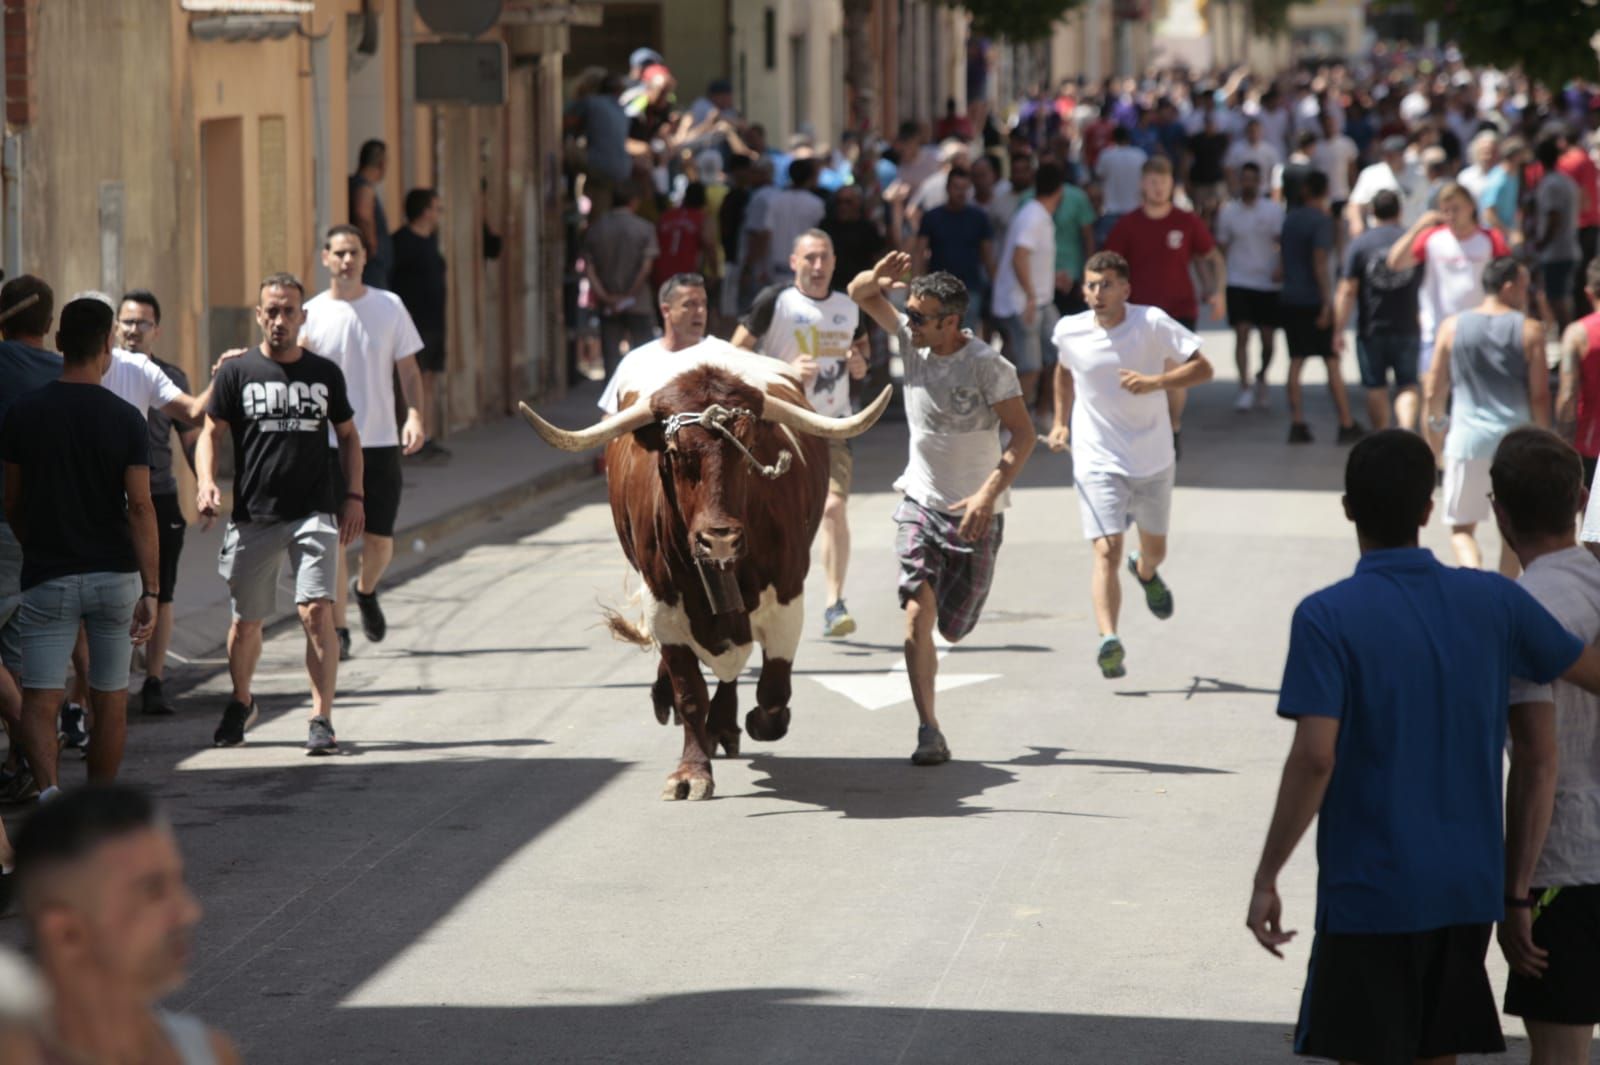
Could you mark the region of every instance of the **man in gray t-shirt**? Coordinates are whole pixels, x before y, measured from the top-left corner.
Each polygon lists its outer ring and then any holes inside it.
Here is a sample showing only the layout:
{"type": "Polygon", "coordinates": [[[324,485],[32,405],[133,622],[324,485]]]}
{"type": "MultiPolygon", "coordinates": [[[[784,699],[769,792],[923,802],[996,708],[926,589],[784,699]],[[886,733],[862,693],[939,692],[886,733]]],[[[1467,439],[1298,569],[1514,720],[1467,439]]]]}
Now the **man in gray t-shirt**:
{"type": "Polygon", "coordinates": [[[1573,318],[1573,276],[1582,258],[1578,232],[1579,189],[1573,180],[1557,169],[1560,153],[1558,142],[1552,137],[1538,144],[1537,155],[1545,173],[1534,192],[1535,223],[1533,228],[1536,259],[1543,288],[1559,326],[1563,331],[1573,318]]]}
{"type": "Polygon", "coordinates": [[[1035,446],[1035,433],[1013,365],[960,326],[969,300],[962,281],[943,271],[913,280],[903,317],[886,297],[910,268],[910,255],[891,253],[849,283],[849,296],[885,330],[897,334],[905,368],[905,401],[911,436],[909,465],[894,486],[906,494],[895,514],[899,563],[899,600],[907,619],[906,662],[920,724],[913,764],[934,765],[947,761],[951,754],[936,718],[934,700],[937,662],[933,625],[953,644],[974,628],[990,588],[1011,486],[1035,446]],[[1003,426],[1011,436],[1002,449],[1000,431],[1003,426]]]}
{"type": "MultiPolygon", "coordinates": [[[[146,648],[146,676],[141,693],[141,711],[148,715],[167,716],[174,711],[164,698],[163,685],[165,660],[173,632],[175,583],[188,523],[178,499],[178,483],[173,471],[172,430],[176,427],[183,453],[193,471],[195,445],[200,427],[172,419],[163,409],[152,407],[146,411],[150,445],[150,483],[157,524],[159,582],[156,627],[146,648]]],[[[125,350],[145,355],[185,394],[191,390],[185,371],[154,356],[153,349],[160,336],[160,307],[157,298],[149,291],[137,290],[126,293],[119,307],[115,331],[118,342],[125,350]]]]}
{"type": "Polygon", "coordinates": [[[601,346],[607,377],[614,372],[621,357],[621,343],[626,336],[631,349],[653,340],[655,324],[649,281],[660,250],[655,226],[635,213],[644,193],[637,183],[630,180],[618,188],[616,206],[591,223],[583,245],[588,281],[601,318],[601,346]]]}

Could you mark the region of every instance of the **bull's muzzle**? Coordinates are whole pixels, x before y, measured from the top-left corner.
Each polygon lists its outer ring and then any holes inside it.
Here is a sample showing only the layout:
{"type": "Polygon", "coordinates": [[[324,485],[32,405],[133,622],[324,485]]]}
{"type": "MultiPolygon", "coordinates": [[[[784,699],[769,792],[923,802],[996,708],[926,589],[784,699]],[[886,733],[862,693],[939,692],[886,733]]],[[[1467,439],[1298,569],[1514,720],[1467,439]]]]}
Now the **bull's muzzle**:
{"type": "Polygon", "coordinates": [[[697,563],[715,569],[731,569],[745,554],[745,535],[742,527],[731,525],[718,525],[700,528],[692,535],[694,556],[697,563]]]}

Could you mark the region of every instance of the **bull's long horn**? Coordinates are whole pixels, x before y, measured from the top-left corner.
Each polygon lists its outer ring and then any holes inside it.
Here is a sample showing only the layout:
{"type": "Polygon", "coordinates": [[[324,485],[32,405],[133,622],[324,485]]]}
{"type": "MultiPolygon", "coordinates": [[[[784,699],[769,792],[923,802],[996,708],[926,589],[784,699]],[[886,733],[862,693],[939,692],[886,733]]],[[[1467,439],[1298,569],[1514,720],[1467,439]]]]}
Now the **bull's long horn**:
{"type": "Polygon", "coordinates": [[[828,417],[800,407],[768,394],[765,398],[763,415],[765,419],[793,430],[826,439],[846,440],[861,435],[874,425],[886,409],[892,396],[893,386],[889,384],[870,405],[856,414],[842,418],[828,417]]]}
{"type": "Polygon", "coordinates": [[[536,432],[550,445],[563,451],[580,452],[602,446],[614,439],[643,427],[654,420],[647,397],[636,402],[632,406],[589,427],[577,431],[561,429],[550,424],[525,403],[519,403],[519,410],[536,432]]]}

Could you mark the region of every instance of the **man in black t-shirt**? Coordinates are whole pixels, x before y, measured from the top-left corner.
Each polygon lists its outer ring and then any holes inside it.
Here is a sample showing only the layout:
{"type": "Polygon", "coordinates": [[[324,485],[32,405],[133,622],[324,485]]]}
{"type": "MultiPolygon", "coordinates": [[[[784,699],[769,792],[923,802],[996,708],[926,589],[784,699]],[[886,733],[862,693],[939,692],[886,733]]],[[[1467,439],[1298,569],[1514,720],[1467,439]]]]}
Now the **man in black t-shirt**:
{"type": "Polygon", "coordinates": [[[262,283],[256,315],[265,338],[259,348],[223,364],[215,374],[205,427],[197,447],[198,508],[208,526],[221,508],[221,494],[216,482],[216,451],[223,434],[231,434],[235,461],[234,504],[219,558],[219,571],[229,584],[233,616],[227,644],[233,692],[213,739],[216,746],[238,746],[257,716],[250,685],[261,653],[263,620],[274,610],[278,570],[286,550],[295,573],[296,604],[306,634],[313,703],[306,751],[314,756],[338,752],[331,719],[339,656],[333,613],[339,549],[362,534],[364,524],[362,452],[343,373],[335,363],[298,346],[304,319],[304,288],[291,274],[273,274],[262,283]],[[335,434],[346,492],[339,500],[326,437],[331,424],[335,434]]]}
{"type": "Polygon", "coordinates": [[[23,711],[22,743],[44,802],[58,793],[56,712],[62,701],[67,669],[81,625],[87,637],[92,718],[88,763],[90,781],[114,780],[123,753],[127,693],[132,645],[148,640],[156,619],[157,532],[149,484],[148,431],[140,412],[100,384],[112,361],[113,309],[98,298],[79,298],[62,308],[56,340],[64,361],[61,378],[19,398],[10,406],[0,433],[0,455],[5,461],[4,501],[7,518],[22,547],[22,602],[18,615],[23,711]]]}
{"type": "Polygon", "coordinates": [[[1374,430],[1394,426],[1410,430],[1417,429],[1419,413],[1418,377],[1420,355],[1419,290],[1423,272],[1420,266],[1397,272],[1388,266],[1388,251],[1401,236],[1401,197],[1387,189],[1377,194],[1370,203],[1377,225],[1356,237],[1347,249],[1336,297],[1334,344],[1337,355],[1353,308],[1357,310],[1357,357],[1369,415],[1374,430]],[[1391,424],[1390,373],[1395,390],[1391,424]]]}
{"type": "MultiPolygon", "coordinates": [[[[435,407],[438,376],[445,371],[447,274],[445,261],[439,249],[437,232],[443,205],[439,194],[432,188],[416,188],[407,193],[404,205],[408,222],[393,234],[393,261],[390,290],[399,296],[424,342],[424,349],[415,355],[423,386],[423,412],[426,423],[437,426],[444,423],[435,407]]],[[[429,437],[418,453],[420,458],[446,459],[450,452],[429,437]]],[[[405,412],[397,397],[397,425],[404,422],[405,412]]]]}

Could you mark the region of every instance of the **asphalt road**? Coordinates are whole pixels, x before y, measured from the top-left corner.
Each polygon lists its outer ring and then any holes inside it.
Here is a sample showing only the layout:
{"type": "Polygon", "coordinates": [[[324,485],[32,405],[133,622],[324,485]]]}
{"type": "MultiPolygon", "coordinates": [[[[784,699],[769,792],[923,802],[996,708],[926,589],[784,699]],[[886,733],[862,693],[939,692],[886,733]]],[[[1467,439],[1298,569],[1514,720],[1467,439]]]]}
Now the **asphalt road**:
{"type": "Polygon", "coordinates": [[[714,801],[664,804],[657,795],[680,750],[680,732],[656,726],[647,696],[655,659],[611,640],[598,625],[600,604],[624,602],[624,565],[597,485],[554,499],[436,550],[436,563],[385,596],[391,635],[343,667],[336,721],[345,754],[330,760],[303,756],[305,692],[298,631],[270,639],[260,673],[263,721],[240,750],[207,748],[227,687],[219,677],[186,698],[176,719],[135,723],[126,774],[166,797],[206,912],[191,983],[173,1002],[229,1030],[252,1063],[509,1062],[758,1065],[1286,1061],[1309,946],[1314,870],[1309,836],[1283,879],[1288,924],[1303,931],[1281,962],[1260,951],[1243,926],[1248,890],[1291,729],[1273,715],[1290,614],[1299,597],[1349,572],[1357,551],[1337,498],[1343,457],[1316,389],[1318,444],[1289,450],[1280,391],[1273,416],[1232,414],[1228,384],[1198,393],[1186,429],[1167,573],[1177,616],[1158,623],[1130,593],[1126,607],[1127,678],[1101,679],[1068,459],[1039,453],[1015,496],[989,608],[974,634],[942,659],[940,707],[956,760],[933,770],[908,765],[916,725],[901,667],[890,484],[904,457],[904,427],[886,425],[858,443],[849,601],[861,630],[844,642],[820,639],[820,586],[809,600],[788,738],[717,763],[714,801]]]}

